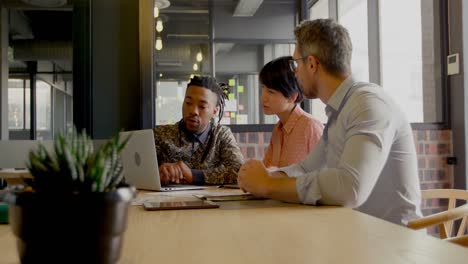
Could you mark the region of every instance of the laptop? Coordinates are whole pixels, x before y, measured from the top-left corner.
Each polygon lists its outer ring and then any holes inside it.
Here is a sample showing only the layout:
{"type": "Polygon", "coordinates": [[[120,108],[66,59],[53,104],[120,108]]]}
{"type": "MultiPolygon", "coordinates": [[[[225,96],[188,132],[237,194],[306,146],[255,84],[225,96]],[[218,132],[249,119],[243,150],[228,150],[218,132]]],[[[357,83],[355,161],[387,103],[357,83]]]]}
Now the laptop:
{"type": "Polygon", "coordinates": [[[121,139],[126,139],[130,134],[130,138],[125,147],[121,153],[121,158],[123,166],[125,179],[130,184],[139,189],[158,191],[169,191],[190,190],[203,189],[207,188],[203,186],[174,184],[172,185],[161,185],[155,144],[153,130],[149,129],[144,130],[138,130],[134,131],[120,132],[121,139]]]}

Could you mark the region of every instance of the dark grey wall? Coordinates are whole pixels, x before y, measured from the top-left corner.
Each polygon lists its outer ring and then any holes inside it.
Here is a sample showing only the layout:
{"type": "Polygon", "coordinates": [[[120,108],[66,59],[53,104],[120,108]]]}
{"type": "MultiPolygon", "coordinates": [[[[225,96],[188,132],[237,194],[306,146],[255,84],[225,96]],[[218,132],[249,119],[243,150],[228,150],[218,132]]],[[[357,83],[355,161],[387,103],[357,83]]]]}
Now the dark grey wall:
{"type": "Polygon", "coordinates": [[[258,54],[263,54],[263,45],[249,44],[236,44],[233,48],[229,53],[225,53],[217,54],[215,64],[217,73],[241,73],[258,72],[263,65],[263,61],[259,61],[258,54]]]}
{"type": "Polygon", "coordinates": [[[232,16],[236,1],[233,1],[231,5],[224,1],[218,4],[216,2],[213,7],[213,22],[215,26],[214,40],[221,39],[294,39],[293,29],[294,29],[296,5],[291,3],[292,1],[283,1],[284,3],[276,1],[271,1],[265,0],[261,5],[254,17],[247,18],[243,17],[239,18],[232,16]],[[275,27],[270,26],[275,24],[275,27]]]}
{"type": "Polygon", "coordinates": [[[449,25],[450,23],[449,32],[449,54],[460,53],[460,74],[449,76],[449,84],[451,104],[450,106],[451,120],[451,125],[453,136],[453,152],[458,161],[457,165],[454,168],[454,188],[466,189],[467,185],[466,146],[466,142],[468,129],[465,121],[468,116],[467,101],[467,85],[464,81],[464,67],[463,65],[465,56],[463,51],[468,41],[468,32],[466,32],[468,28],[467,20],[468,14],[468,3],[460,0],[450,1],[448,13],[449,25]]]}
{"type": "Polygon", "coordinates": [[[86,128],[95,139],[102,139],[111,137],[121,130],[140,129],[142,121],[141,102],[139,48],[139,1],[117,0],[76,0],[74,7],[74,121],[78,129],[86,128]]]}
{"type": "Polygon", "coordinates": [[[139,128],[141,115],[140,111],[139,58],[139,38],[138,1],[118,0],[93,0],[92,10],[93,86],[93,120],[94,138],[107,138],[115,134],[121,129],[135,129],[139,128]]]}

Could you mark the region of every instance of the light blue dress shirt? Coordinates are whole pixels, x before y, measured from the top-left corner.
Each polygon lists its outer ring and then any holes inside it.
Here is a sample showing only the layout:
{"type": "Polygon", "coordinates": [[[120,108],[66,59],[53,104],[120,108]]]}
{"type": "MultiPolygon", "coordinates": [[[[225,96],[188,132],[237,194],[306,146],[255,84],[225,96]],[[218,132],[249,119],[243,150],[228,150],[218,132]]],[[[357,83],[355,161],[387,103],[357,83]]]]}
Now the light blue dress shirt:
{"type": "Polygon", "coordinates": [[[417,166],[417,159],[411,126],[395,102],[378,85],[367,83],[356,83],[350,76],[338,88],[327,103],[326,109],[329,120],[323,138],[301,163],[279,169],[291,177],[297,177],[296,186],[300,200],[303,204],[316,204],[339,205],[353,208],[364,213],[402,225],[406,225],[409,220],[421,217],[420,207],[421,197],[417,166]]]}

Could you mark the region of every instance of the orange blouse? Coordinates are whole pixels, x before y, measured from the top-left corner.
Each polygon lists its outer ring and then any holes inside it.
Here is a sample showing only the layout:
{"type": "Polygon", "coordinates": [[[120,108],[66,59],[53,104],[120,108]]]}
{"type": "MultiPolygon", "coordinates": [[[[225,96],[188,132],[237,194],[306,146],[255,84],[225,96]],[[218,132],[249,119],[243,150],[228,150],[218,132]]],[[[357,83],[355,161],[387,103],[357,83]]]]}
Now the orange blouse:
{"type": "Polygon", "coordinates": [[[303,111],[300,106],[296,105],[285,125],[283,125],[280,120],[273,129],[271,140],[263,160],[266,167],[283,167],[291,165],[300,161],[309,153],[318,142],[322,135],[323,129],[323,124],[309,114],[303,111]]]}

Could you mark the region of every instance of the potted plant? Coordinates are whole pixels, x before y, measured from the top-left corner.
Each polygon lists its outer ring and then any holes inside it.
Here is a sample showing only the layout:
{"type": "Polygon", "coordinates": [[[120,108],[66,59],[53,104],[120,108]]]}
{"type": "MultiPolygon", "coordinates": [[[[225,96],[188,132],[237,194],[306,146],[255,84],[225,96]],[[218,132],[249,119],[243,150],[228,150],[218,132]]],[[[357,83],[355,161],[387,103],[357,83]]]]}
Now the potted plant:
{"type": "Polygon", "coordinates": [[[116,263],[119,258],[122,245],[123,234],[126,228],[128,207],[135,193],[134,188],[122,184],[123,171],[119,155],[129,138],[121,141],[118,135],[113,138],[95,152],[91,138],[84,132],[80,134],[75,131],[66,135],[59,135],[55,141],[53,150],[50,154],[41,143],[36,150],[30,151],[27,166],[33,178],[23,190],[8,193],[5,199],[9,204],[10,225],[17,238],[17,246],[20,258],[22,263],[116,263]]]}

